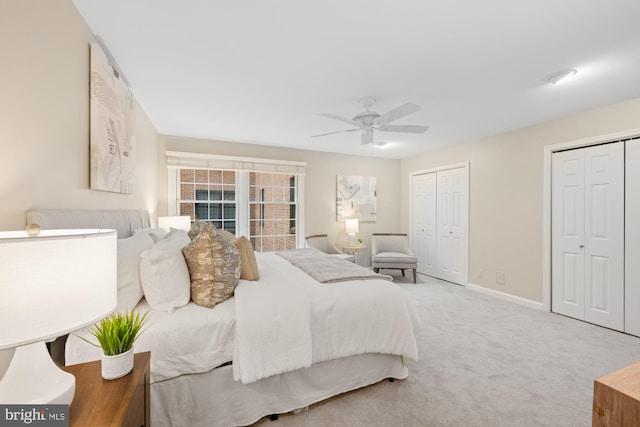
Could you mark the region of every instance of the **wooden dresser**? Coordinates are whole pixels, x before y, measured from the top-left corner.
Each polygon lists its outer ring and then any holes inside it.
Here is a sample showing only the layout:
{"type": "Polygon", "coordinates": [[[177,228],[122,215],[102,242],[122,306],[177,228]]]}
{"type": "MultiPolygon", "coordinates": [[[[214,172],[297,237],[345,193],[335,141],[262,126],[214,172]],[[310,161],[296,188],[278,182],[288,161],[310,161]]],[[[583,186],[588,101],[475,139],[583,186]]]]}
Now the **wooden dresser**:
{"type": "Polygon", "coordinates": [[[605,426],[609,427],[622,426],[640,426],[640,361],[605,375],[595,380],[594,389],[592,427],[605,426]]]}

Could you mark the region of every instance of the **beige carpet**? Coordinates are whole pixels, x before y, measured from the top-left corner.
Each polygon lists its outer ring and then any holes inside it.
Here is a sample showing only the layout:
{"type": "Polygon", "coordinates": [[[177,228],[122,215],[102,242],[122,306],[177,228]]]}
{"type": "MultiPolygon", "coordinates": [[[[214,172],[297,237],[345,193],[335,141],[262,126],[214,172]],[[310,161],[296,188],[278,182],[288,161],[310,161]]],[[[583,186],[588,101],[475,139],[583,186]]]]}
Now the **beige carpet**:
{"type": "Polygon", "coordinates": [[[413,285],[410,277],[396,279],[415,302],[424,324],[419,336],[420,362],[409,362],[410,378],[392,383],[385,381],[318,403],[302,413],[281,415],[277,421],[262,420],[255,424],[264,427],[305,426],[392,426],[396,427],[415,426],[591,426],[593,379],[640,359],[640,339],[555,314],[545,313],[475,292],[456,285],[419,275],[419,284],[413,285]]]}

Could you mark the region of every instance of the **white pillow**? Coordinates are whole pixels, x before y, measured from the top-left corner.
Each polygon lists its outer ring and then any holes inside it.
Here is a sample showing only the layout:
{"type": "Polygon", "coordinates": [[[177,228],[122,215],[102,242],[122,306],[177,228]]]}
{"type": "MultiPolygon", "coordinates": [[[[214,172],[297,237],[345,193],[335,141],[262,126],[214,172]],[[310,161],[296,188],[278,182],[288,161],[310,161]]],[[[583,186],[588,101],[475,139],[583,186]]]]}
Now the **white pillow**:
{"type": "Polygon", "coordinates": [[[140,260],[140,256],[142,252],[154,246],[154,242],[148,234],[144,233],[137,233],[130,237],[123,239],[118,239],[117,244],[117,280],[118,286],[116,311],[125,311],[135,307],[143,296],[143,289],[141,283],[139,271],[140,260]]]}
{"type": "Polygon", "coordinates": [[[174,308],[186,305],[190,299],[190,278],[188,268],[181,249],[191,242],[186,231],[182,230],[176,230],[171,232],[151,248],[142,252],[140,262],[140,276],[146,300],[153,309],[172,312],[174,308]]]}
{"type": "Polygon", "coordinates": [[[167,231],[161,228],[143,228],[135,230],[135,234],[139,234],[144,233],[149,235],[153,240],[156,243],[160,240],[166,237],[167,233],[167,231]]]}

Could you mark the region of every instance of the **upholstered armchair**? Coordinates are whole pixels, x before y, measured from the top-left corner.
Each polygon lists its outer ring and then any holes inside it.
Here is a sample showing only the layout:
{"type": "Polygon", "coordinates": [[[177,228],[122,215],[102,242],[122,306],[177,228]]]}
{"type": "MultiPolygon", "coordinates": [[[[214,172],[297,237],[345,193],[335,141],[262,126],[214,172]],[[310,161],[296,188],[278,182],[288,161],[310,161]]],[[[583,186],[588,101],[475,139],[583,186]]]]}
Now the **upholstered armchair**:
{"type": "Polygon", "coordinates": [[[407,234],[381,233],[374,233],[372,236],[372,267],[377,274],[380,269],[400,269],[405,277],[405,269],[413,269],[413,281],[416,283],[417,258],[410,247],[407,234]]]}
{"type": "Polygon", "coordinates": [[[352,255],[346,254],[338,249],[332,242],[328,239],[327,234],[320,234],[316,235],[310,235],[305,238],[307,246],[311,248],[314,248],[328,254],[350,262],[355,262],[355,257],[352,255]]]}

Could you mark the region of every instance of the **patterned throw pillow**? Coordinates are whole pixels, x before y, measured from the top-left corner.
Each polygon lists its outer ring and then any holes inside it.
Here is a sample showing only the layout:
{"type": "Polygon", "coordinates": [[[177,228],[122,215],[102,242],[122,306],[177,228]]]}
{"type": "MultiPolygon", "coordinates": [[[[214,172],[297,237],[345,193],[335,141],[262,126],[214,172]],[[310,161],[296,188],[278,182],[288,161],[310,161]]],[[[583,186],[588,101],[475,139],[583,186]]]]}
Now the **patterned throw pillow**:
{"type": "MultiPolygon", "coordinates": [[[[188,233],[189,238],[193,241],[204,229],[206,225],[211,223],[197,219],[196,219],[188,233]]],[[[214,229],[215,231],[215,226],[214,229]]]]}
{"type": "Polygon", "coordinates": [[[183,253],[188,265],[191,281],[191,298],[197,305],[212,307],[226,300],[232,296],[240,278],[240,254],[238,248],[223,237],[216,234],[215,229],[212,224],[208,223],[189,245],[183,248],[183,253]]]}

